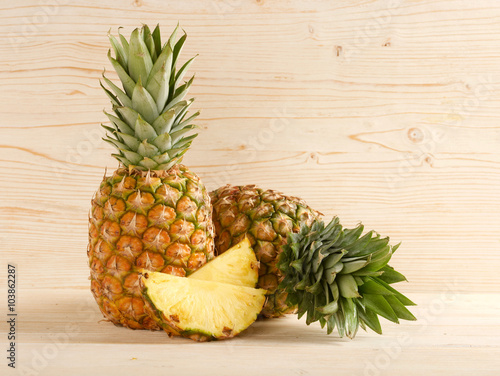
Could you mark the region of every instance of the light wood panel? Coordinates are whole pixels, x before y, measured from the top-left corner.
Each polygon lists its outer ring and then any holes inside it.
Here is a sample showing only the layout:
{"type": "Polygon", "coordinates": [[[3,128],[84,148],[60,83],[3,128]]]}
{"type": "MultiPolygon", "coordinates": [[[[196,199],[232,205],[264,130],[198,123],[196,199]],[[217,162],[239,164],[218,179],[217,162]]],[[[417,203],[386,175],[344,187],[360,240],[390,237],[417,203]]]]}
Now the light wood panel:
{"type": "Polygon", "coordinates": [[[495,375],[498,371],[500,327],[496,313],[500,308],[500,294],[463,294],[450,290],[443,294],[415,293],[414,297],[421,305],[413,310],[421,320],[400,326],[384,321],[384,335],[360,332],[354,340],[326,335],[318,325],[307,326],[293,317],[255,322],[249,329],[233,340],[207,343],[197,343],[179,338],[169,338],[162,332],[131,331],[103,321],[96,323],[102,316],[88,291],[81,289],[57,289],[48,296],[44,290],[28,290],[20,307],[23,322],[22,339],[17,351],[21,355],[20,372],[38,372],[43,375],[103,375],[107,374],[190,375],[197,374],[232,375],[236,373],[244,375],[266,374],[289,375],[376,375],[397,374],[420,375],[425,372],[429,374],[478,375],[495,375]]]}
{"type": "MultiPolygon", "coordinates": [[[[400,288],[411,296],[422,297],[421,306],[451,283],[454,291],[472,299],[459,305],[451,324],[440,320],[433,333],[418,335],[419,344],[404,352],[385,372],[416,374],[412,358],[429,372],[473,373],[472,364],[480,364],[479,371],[489,374],[500,347],[492,335],[499,327],[489,305],[500,291],[500,94],[500,9],[496,1],[295,1],[238,0],[182,1],[137,0],[124,2],[48,0],[44,3],[30,0],[21,3],[3,1],[0,5],[0,161],[0,255],[2,263],[15,262],[19,267],[20,294],[27,317],[22,345],[25,356],[47,341],[47,335],[72,318],[74,311],[59,299],[75,302],[89,298],[86,250],[88,204],[104,173],[117,167],[109,146],[100,140],[99,123],[107,120],[100,110],[110,106],[98,83],[103,67],[116,79],[106,58],[108,30],[123,26],[126,34],[141,23],[161,24],[166,32],[179,21],[189,34],[183,58],[200,53],[192,69],[197,75],[192,91],[200,110],[200,135],[184,160],[212,189],[224,184],[256,184],[300,196],[328,216],[338,215],[347,226],[359,222],[404,243],[391,262],[412,281],[400,288]],[[43,295],[39,308],[26,300],[43,295]],[[36,315],[56,324],[37,325],[36,315]],[[468,310],[479,301],[482,309],[468,310]]],[[[236,354],[242,368],[281,369],[300,374],[328,373],[333,363],[322,351],[345,355],[335,359],[347,359],[356,351],[372,357],[397,338],[401,328],[388,326],[387,337],[367,335],[354,342],[338,341],[288,320],[257,324],[256,329],[237,340],[204,348],[177,340],[171,343],[159,334],[134,333],[134,337],[110,326],[85,324],[85,332],[106,334],[73,342],[42,374],[64,373],[71,364],[83,368],[91,357],[102,374],[124,360],[131,371],[153,362],[157,374],[166,365],[156,357],[180,345],[177,355],[196,353],[222,375],[236,365],[220,363],[217,356],[236,354]],[[120,343],[121,355],[110,360],[104,354],[110,343],[120,343]],[[295,362],[287,363],[280,356],[310,346],[295,362]],[[134,356],[137,340],[144,357],[134,356]],[[205,354],[215,351],[212,361],[205,354]]],[[[363,373],[362,365],[336,364],[345,374],[363,373]]],[[[413,336],[417,327],[404,323],[404,328],[413,336]]],[[[180,373],[186,362],[176,362],[172,367],[180,373]]],[[[89,374],[79,368],[71,374],[89,374]]]]}

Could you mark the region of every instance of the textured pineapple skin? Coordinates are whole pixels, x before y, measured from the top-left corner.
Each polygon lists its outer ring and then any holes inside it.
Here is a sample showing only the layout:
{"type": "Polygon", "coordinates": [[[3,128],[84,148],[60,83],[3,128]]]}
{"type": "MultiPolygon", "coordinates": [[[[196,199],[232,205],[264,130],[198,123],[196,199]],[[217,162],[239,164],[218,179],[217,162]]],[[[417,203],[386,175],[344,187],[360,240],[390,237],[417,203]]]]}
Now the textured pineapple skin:
{"type": "Polygon", "coordinates": [[[279,317],[285,314],[294,312],[296,308],[286,305],[286,293],[277,289],[283,277],[282,273],[275,267],[283,246],[287,241],[287,233],[292,232],[298,232],[302,224],[310,224],[322,214],[312,209],[300,198],[286,196],[279,192],[272,190],[263,190],[252,185],[242,186],[227,186],[220,188],[210,193],[213,207],[213,221],[215,228],[215,245],[217,253],[221,254],[238,243],[246,236],[250,241],[259,262],[259,279],[257,287],[268,290],[270,294],[261,313],[264,317],[279,317]]]}
{"type": "Polygon", "coordinates": [[[136,329],[160,330],[161,329],[149,314],[142,295],[138,270],[147,270],[167,273],[180,276],[187,276],[213,258],[214,252],[214,236],[209,195],[199,178],[183,165],[177,165],[167,171],[140,171],[121,168],[115,171],[112,176],[105,177],[93,199],[89,221],[89,242],[87,254],[89,258],[91,290],[105,318],[116,325],[136,329]]]}

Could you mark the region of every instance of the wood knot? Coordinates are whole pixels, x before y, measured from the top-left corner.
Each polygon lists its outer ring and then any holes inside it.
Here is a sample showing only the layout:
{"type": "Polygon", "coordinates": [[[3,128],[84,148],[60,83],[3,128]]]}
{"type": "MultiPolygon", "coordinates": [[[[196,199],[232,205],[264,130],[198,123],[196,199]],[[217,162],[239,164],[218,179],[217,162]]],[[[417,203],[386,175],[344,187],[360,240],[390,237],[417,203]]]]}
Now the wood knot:
{"type": "Polygon", "coordinates": [[[412,128],[408,130],[408,137],[411,142],[415,143],[419,143],[423,141],[424,139],[424,134],[421,129],[417,128],[412,128]]]}
{"type": "Polygon", "coordinates": [[[341,56],[341,55],[343,51],[343,47],[339,45],[340,46],[335,45],[337,46],[334,46],[334,53],[335,53],[337,57],[341,56]]]}

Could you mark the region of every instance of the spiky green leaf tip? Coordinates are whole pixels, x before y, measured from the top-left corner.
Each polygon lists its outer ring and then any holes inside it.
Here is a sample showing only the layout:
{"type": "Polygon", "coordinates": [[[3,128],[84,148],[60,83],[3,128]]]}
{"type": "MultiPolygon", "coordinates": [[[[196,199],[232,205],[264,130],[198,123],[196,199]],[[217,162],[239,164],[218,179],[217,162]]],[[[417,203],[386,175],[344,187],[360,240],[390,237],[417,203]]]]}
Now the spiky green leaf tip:
{"type": "Polygon", "coordinates": [[[306,314],[306,325],[319,321],[322,328],[326,325],[328,335],[337,327],[339,335],[354,338],[360,326],[364,329],[368,327],[381,335],[382,331],[378,315],[398,324],[399,319],[417,320],[406,307],[415,304],[390,285],[407,279],[387,264],[398,247],[389,245],[389,239],[371,231],[363,235],[364,228],[361,224],[352,229],[344,229],[336,216],[328,225],[318,219],[311,226],[303,225],[298,233],[289,234],[287,244],[283,246],[278,265],[284,276],[279,288],[287,292],[287,305],[297,306],[299,319],[306,314]]]}
{"type": "Polygon", "coordinates": [[[187,82],[183,82],[184,75],[194,58],[189,59],[177,72],[176,64],[187,36],[185,33],[177,40],[178,25],[163,46],[161,40],[160,29],[158,24],[152,33],[146,24],[132,31],[129,41],[119,33],[119,38],[109,35],[114,58],[109,50],[108,57],[121,82],[122,89],[103,75],[103,80],[106,86],[101,82],[101,86],[111,101],[114,115],[106,113],[112,127],[102,125],[107,132],[105,140],[119,151],[112,155],[125,166],[140,170],[167,170],[180,162],[184,154],[197,134],[187,135],[195,126],[191,122],[199,115],[199,111],[187,117],[188,110],[195,98],[184,100],[193,81],[194,75],[187,82]]]}

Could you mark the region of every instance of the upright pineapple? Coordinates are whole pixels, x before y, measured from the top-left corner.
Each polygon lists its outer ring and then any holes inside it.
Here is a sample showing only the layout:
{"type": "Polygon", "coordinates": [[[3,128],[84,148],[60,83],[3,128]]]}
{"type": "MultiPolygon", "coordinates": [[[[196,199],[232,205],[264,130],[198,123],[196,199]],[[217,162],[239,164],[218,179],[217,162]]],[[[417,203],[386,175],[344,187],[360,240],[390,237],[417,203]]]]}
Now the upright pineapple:
{"type": "MultiPolygon", "coordinates": [[[[216,233],[216,246],[218,253],[222,253],[245,236],[249,238],[260,264],[258,286],[272,292],[261,313],[268,317],[275,317],[297,310],[299,318],[307,313],[306,324],[318,321],[331,333],[336,326],[339,334],[354,337],[359,327],[368,327],[381,334],[378,315],[396,323],[400,319],[411,320],[415,319],[405,306],[415,304],[389,285],[407,279],[387,264],[399,246],[390,246],[388,237],[383,238],[373,231],[363,234],[364,227],[360,225],[353,229],[344,229],[336,217],[326,226],[317,213],[298,198],[288,197],[275,191],[258,189],[254,186],[233,187],[225,186],[211,193],[214,208],[213,217],[216,233]]],[[[218,280],[213,275],[210,280],[218,280]]]]}
{"type": "Polygon", "coordinates": [[[140,287],[139,269],[166,273],[178,276],[187,276],[213,258],[213,230],[209,195],[200,179],[180,162],[196,134],[185,136],[194,126],[191,121],[200,113],[186,116],[194,99],[184,100],[194,77],[182,84],[183,77],[193,58],[176,71],[176,63],[186,38],[186,33],[176,42],[177,28],[162,46],[159,25],[152,31],[145,25],[140,29],[134,29],[128,42],[120,33],[119,40],[109,35],[115,58],[108,51],[108,57],[122,82],[123,90],[103,76],[109,89],[101,84],[112,103],[114,115],[106,113],[113,127],[103,126],[108,132],[105,140],[118,150],[113,156],[122,164],[111,176],[105,177],[93,199],[89,223],[89,241],[88,252],[91,280],[91,290],[104,316],[116,325],[137,329],[160,329],[146,313],[140,287]]]}

